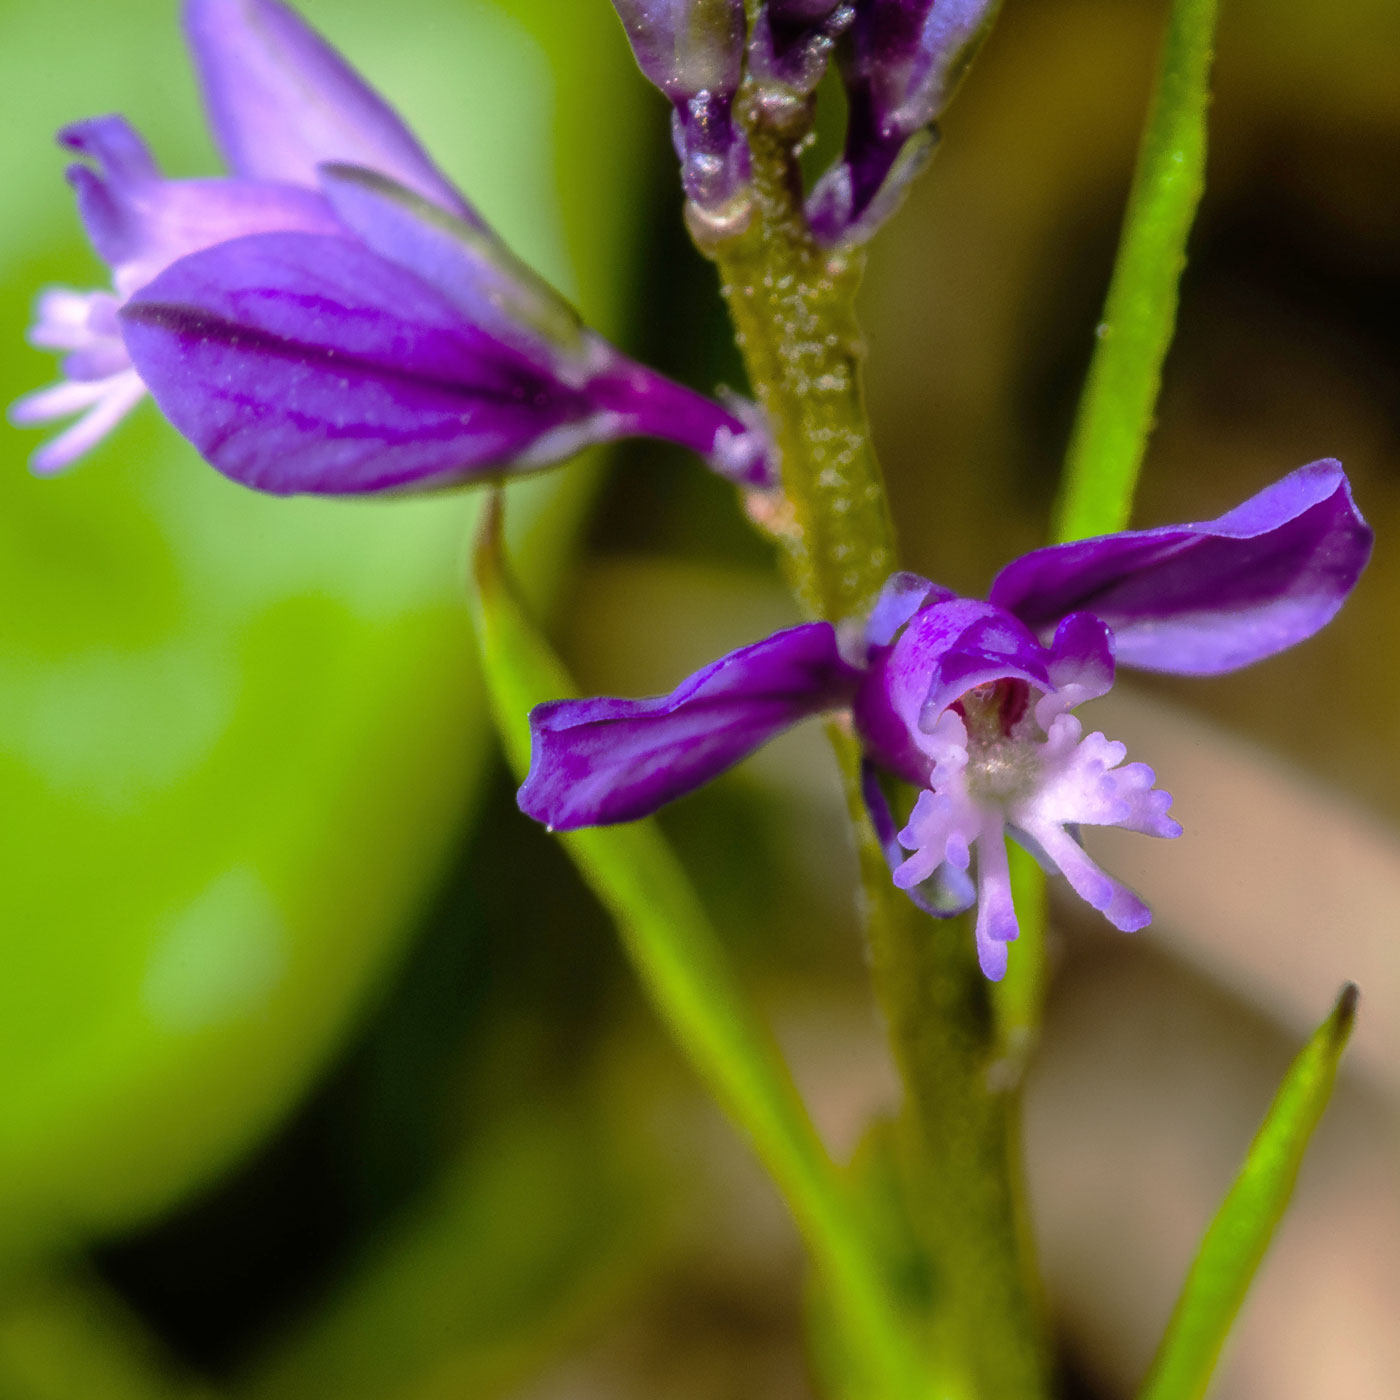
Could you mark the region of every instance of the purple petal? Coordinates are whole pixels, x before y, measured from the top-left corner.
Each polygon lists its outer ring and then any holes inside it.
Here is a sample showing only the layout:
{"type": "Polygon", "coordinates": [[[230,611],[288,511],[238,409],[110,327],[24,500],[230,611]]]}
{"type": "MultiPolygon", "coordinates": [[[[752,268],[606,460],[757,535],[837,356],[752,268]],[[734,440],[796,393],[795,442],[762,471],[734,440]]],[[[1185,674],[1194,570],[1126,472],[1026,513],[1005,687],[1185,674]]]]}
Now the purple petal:
{"type": "Polygon", "coordinates": [[[1324,460],[1299,469],[1215,521],[1119,534],[1041,549],[1012,562],[996,577],[989,597],[1044,636],[1067,614],[1081,609],[1098,615],[1113,630],[1118,663],[1146,669],[1187,674],[1218,674],[1258,661],[1310,637],[1334,616],[1361,574],[1370,552],[1373,534],[1354,506],[1348,481],[1337,461],[1324,460]]]}
{"type": "Polygon", "coordinates": [[[1108,693],[1113,684],[1115,673],[1114,641],[1112,632],[1100,618],[1091,613],[1079,612],[1071,615],[1061,622],[1050,645],[1050,658],[1047,670],[1053,686],[1063,703],[1061,708],[1070,709],[1108,693]]]}
{"type": "Polygon", "coordinates": [[[742,487],[763,491],[772,490],[779,484],[771,441],[758,419],[747,422],[720,404],[630,360],[595,338],[595,343],[610,354],[610,362],[587,382],[588,392],[595,403],[615,417],[618,435],[646,435],[675,443],[700,455],[714,472],[742,487]]]}
{"type": "Polygon", "coordinates": [[[708,782],[796,721],[848,702],[858,676],[841,658],[834,629],[823,621],[793,628],[731,653],[693,675],[667,697],[639,700],[604,698],[559,701],[539,706],[532,713],[532,768],[517,797],[522,811],[552,828],[564,830],[641,818],[708,782]]]}
{"type": "Polygon", "coordinates": [[[910,621],[892,649],[873,658],[855,702],[856,725],[868,750],[879,764],[909,781],[923,786],[928,777],[929,759],[921,738],[950,704],[973,687],[1004,679],[1019,679],[1048,691],[1047,651],[1014,616],[988,603],[956,598],[927,606],[910,621]]]}
{"type": "Polygon", "coordinates": [[[948,104],[996,9],[994,0],[869,0],[857,8],[846,42],[848,50],[843,68],[849,107],[844,156],[816,185],[807,211],[815,233],[825,242],[866,239],[898,203],[933,148],[929,129],[948,104]]]}
{"type": "Polygon", "coordinates": [[[136,185],[161,179],[160,172],[144,140],[125,118],[116,113],[71,124],[60,130],[57,138],[60,144],[95,161],[105,177],[115,182],[136,185]]]}
{"type": "Polygon", "coordinates": [[[58,143],[97,162],[97,172],[83,164],[70,165],[64,174],[75,191],[80,219],[95,250],[113,268],[141,255],[146,242],[139,202],[161,183],[161,176],[141,136],[123,117],[112,115],[73,124],[58,132],[58,143]]]}
{"type": "Polygon", "coordinates": [[[483,225],[464,221],[384,175],[353,165],[330,163],[321,167],[317,175],[324,195],[340,220],[375,252],[413,272],[455,304],[469,320],[512,344],[525,340],[533,353],[557,351],[582,360],[586,355],[582,322],[574,308],[483,225]]]}
{"type": "Polygon", "coordinates": [[[410,270],[456,305],[466,318],[537,363],[547,364],[563,381],[585,387],[596,410],[614,418],[616,433],[657,436],[700,454],[717,473],[744,486],[767,490],[777,485],[767,434],[721,405],[631,361],[584,326],[574,308],[486,228],[465,223],[385,177],[357,167],[334,164],[322,167],[321,180],[328,200],[343,223],[378,254],[410,270]]]}
{"type": "Polygon", "coordinates": [[[894,819],[880,781],[878,770],[868,759],[863,759],[861,769],[862,796],[875,833],[894,881],[920,910],[937,918],[947,918],[966,911],[976,899],[975,889],[967,873],[946,860],[920,880],[902,884],[895,874],[902,868],[907,868],[909,862],[899,840],[894,819]]]}
{"type": "Polygon", "coordinates": [[[105,379],[62,383],[26,396],[12,405],[9,416],[16,425],[28,426],[80,413],[75,422],[36,451],[31,458],[31,468],[37,475],[46,476],[60,472],[106,437],[139,402],[146,391],[135,372],[126,369],[105,379]]]}
{"type": "Polygon", "coordinates": [[[336,235],[344,233],[326,202],[316,194],[293,185],[229,178],[162,181],[129,210],[139,245],[132,259],[114,269],[117,290],[129,296],[179,258],[236,238],[254,234],[299,233],[336,235]]]}
{"type": "Polygon", "coordinates": [[[1152,921],[1150,910],[1131,889],[1106,873],[1090,858],[1077,841],[1060,826],[1030,827],[1028,832],[1039,844],[1043,852],[1065,877],[1077,895],[1101,913],[1121,932],[1138,932],[1152,921]]]}
{"type": "Polygon", "coordinates": [[[475,221],[474,213],[423,150],[402,120],[320,36],[279,0],[186,0],[185,24],[215,138],[230,168],[237,174],[310,186],[316,182],[316,167],[323,162],[342,161],[380,171],[459,216],[475,221]]]}
{"type": "Polygon", "coordinates": [[[649,80],[674,100],[684,100],[702,92],[730,96],[737,90],[742,72],[745,19],[743,0],[613,0],[640,68],[649,80]]]}
{"type": "Polygon", "coordinates": [[[951,703],[975,687],[1006,679],[1021,679],[1042,688],[1049,688],[1046,651],[1015,617],[991,605],[971,600],[957,599],[928,607],[913,620],[894,649],[891,671],[907,689],[907,698],[900,703],[906,714],[913,714],[912,704],[923,688],[923,703],[917,712],[920,728],[929,728],[951,703]]]}
{"type": "Polygon", "coordinates": [[[1003,825],[999,817],[991,817],[984,825],[977,842],[977,915],[975,936],[980,968],[989,980],[998,981],[1004,977],[1008,962],[1008,944],[1018,938],[1019,926],[1014,905],[1003,825]]]}
{"type": "Polygon", "coordinates": [[[81,218],[98,254],[111,266],[118,293],[128,296],[178,257],[244,234],[280,231],[333,233],[341,231],[328,203],[315,192],[292,185],[244,179],[163,179],[139,134],[122,117],[110,116],[76,124],[59,133],[61,143],[97,162],[98,170],[79,164],[68,167],[67,176],[75,190],[81,218]]]}
{"type": "Polygon", "coordinates": [[[122,313],[124,337],[134,363],[169,418],[218,469],[242,483],[275,493],[361,493],[424,483],[435,486],[512,463],[538,465],[608,434],[613,425],[595,413],[593,403],[462,317],[454,305],[415,275],[347,239],[301,234],[271,234],[233,240],[179,261],[155,280],[122,313]]]}
{"type": "Polygon", "coordinates": [[[951,600],[955,594],[914,573],[897,571],[886,581],[868,617],[865,633],[867,644],[877,647],[890,645],[900,630],[920,609],[930,602],[951,600]]]}

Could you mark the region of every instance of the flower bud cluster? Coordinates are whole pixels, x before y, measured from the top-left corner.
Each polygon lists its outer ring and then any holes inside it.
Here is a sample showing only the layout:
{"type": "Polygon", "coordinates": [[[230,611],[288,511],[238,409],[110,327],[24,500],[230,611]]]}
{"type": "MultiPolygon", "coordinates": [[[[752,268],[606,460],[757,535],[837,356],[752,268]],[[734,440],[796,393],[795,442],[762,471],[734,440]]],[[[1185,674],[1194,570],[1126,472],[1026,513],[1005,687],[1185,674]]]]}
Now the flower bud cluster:
{"type": "Polygon", "coordinates": [[[743,205],[749,162],[746,134],[736,112],[746,77],[754,98],[755,120],[777,122],[795,139],[811,126],[814,94],[834,55],[849,105],[844,151],[813,188],[807,204],[808,223],[818,240],[829,245],[863,243],[896,206],[933,148],[936,124],[994,15],[998,0],[764,0],[747,35],[742,0],[614,0],[644,74],[675,104],[675,140],[688,200],[701,214],[737,225],[736,209],[743,205]]]}

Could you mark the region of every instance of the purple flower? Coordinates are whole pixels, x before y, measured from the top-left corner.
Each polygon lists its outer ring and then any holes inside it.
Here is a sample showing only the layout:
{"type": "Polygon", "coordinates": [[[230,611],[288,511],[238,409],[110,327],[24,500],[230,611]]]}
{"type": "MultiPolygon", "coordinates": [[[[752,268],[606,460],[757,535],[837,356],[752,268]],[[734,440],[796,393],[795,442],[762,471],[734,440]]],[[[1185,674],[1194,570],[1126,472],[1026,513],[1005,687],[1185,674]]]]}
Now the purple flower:
{"type": "Polygon", "coordinates": [[[186,25],[216,140],[233,174],[227,178],[173,181],[162,176],[141,139],[120,116],[67,128],[59,138],[88,160],[68,169],[88,235],[112,271],[112,292],[47,291],[40,299],[32,341],[65,352],[63,383],[22,399],[11,411],[20,424],[84,415],[34,457],[39,472],[60,470],[106,434],[149,388],[164,412],[216,468],[244,484],[274,493],[352,493],[421,488],[552,464],[589,444],[637,434],[660,437],[693,449],[725,476],[750,487],[774,484],[765,439],[748,407],[732,411],[631,361],[585,326],[561,296],[515,258],[432,162],[396,114],[280,0],[185,0],[186,25]]]}
{"type": "Polygon", "coordinates": [[[733,116],[733,103],[741,81],[746,27],[743,0],[613,0],[641,70],[673,102],[673,136],[687,198],[710,215],[734,217],[736,205],[745,207],[750,158],[746,141],[733,116]]]}
{"type": "Polygon", "coordinates": [[[998,0],[868,0],[855,6],[855,17],[843,40],[842,69],[849,107],[844,156],[821,178],[808,201],[808,217],[816,235],[826,242],[863,240],[893,210],[932,149],[934,122],[944,110],[995,13],[998,0]]]}
{"type": "Polygon", "coordinates": [[[533,766],[518,795],[522,811],[558,830],[632,820],[692,791],[801,718],[835,710],[848,711],[866,754],[864,793],[897,885],[929,912],[947,916],[977,904],[976,945],[985,975],[1000,979],[1016,929],[1004,837],[1011,835],[1119,929],[1139,930],[1151,916],[1137,896],[1098,867],[1079,844],[1081,826],[1116,826],[1167,838],[1181,833],[1150,767],[1126,761],[1124,746],[1085,730],[1073,710],[1111,689],[1116,663],[1177,674],[1216,675],[1273,655],[1313,635],[1333,617],[1361,574],[1372,540],[1336,461],[1304,466],[1215,521],[1119,534],[1036,550],[998,573],[986,602],[962,598],[910,573],[892,576],[864,624],[851,636],[822,621],[799,626],[732,653],[697,673],[667,697],[640,701],[607,698],[549,703],[532,712],[533,766]],[[881,771],[915,787],[918,794],[901,827],[893,817],[879,778],[881,771]]]}

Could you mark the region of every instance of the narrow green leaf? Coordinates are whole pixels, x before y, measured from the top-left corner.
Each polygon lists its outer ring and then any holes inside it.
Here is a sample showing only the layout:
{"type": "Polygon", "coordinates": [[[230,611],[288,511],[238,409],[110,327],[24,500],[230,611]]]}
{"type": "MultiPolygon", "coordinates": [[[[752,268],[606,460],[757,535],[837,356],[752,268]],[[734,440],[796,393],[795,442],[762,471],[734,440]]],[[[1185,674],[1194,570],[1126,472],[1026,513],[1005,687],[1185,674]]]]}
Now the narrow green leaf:
{"type": "MultiPolygon", "coordinates": [[[[929,1391],[857,1204],[826,1153],[774,1042],[751,1013],[730,972],[724,950],[677,859],[652,821],[560,834],[559,838],[597,896],[616,920],[625,949],[657,1011],[712,1093],[748,1138],[784,1196],[853,1336],[863,1340],[875,1394],[891,1397],[921,1396],[929,1391]]],[[[529,712],[537,703],[576,694],[572,681],[521,609],[502,557],[500,501],[498,496],[482,527],[475,556],[477,636],[496,722],[511,766],[522,779],[530,763],[529,712]]]]}
{"type": "Polygon", "coordinates": [[[1047,894],[1045,874],[1032,856],[1013,841],[1007,844],[1013,896],[1020,932],[1010,951],[1006,976],[990,988],[996,1021],[999,1056],[1006,1074],[1014,1081],[1018,1080],[1035,1043],[1043,1013],[1046,991],[1047,965],[1046,954],[1047,894]]]}
{"type": "Polygon", "coordinates": [[[0,1394],[7,1400],[70,1400],[77,1395],[99,1400],[217,1400],[214,1386],[184,1370],[122,1299],[85,1265],[76,1264],[0,1279],[0,1394]]]}
{"type": "Polygon", "coordinates": [[[1204,1237],[1141,1395],[1141,1400],[1198,1400],[1205,1392],[1231,1324],[1292,1195],[1305,1149],[1330,1097],[1340,1059],[1353,1027],[1358,996],[1355,984],[1345,986],[1333,1010],[1292,1065],[1236,1179],[1204,1237]]]}
{"type": "Polygon", "coordinates": [[[1068,453],[1055,533],[1056,540],[1071,540],[1119,530],[1128,522],[1137,477],[1153,422],[1163,363],[1174,331],[1180,275],[1185,263],[1185,246],[1204,184],[1208,84],[1218,0],[1174,0],[1155,92],[1144,131],[1112,281],[1068,453]]]}

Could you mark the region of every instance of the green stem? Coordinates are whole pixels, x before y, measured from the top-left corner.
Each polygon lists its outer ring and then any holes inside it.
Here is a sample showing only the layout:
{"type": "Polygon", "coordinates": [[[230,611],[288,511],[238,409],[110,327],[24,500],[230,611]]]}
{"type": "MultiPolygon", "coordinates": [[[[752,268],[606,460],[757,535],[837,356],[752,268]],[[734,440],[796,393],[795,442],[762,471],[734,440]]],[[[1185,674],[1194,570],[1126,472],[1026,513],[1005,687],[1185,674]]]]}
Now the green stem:
{"type": "MultiPolygon", "coordinates": [[[[976,964],[971,933],[962,923],[934,924],[896,890],[860,798],[858,744],[848,731],[832,726],[858,847],[874,983],[906,1090],[903,1135],[916,1212],[945,1286],[935,1342],[960,1354],[930,1357],[930,1376],[961,1372],[982,1400],[1034,1400],[1047,1394],[1037,1299],[1021,1201],[1016,1095],[1011,1080],[999,1073],[1001,1049],[985,983],[976,964]]],[[[860,387],[861,339],[852,308],[860,255],[824,250],[813,241],[803,220],[795,150],[800,120],[786,127],[751,90],[741,103],[754,157],[754,207],[750,226],[735,237],[709,236],[697,220],[696,241],[716,261],[751,383],[778,446],[791,525],[786,535],[796,592],[809,612],[835,622],[864,614],[897,564],[894,536],[860,387]]]]}
{"type": "Polygon", "coordinates": [[[1129,518],[1135,485],[1153,422],[1163,363],[1173,335],[1186,244],[1204,184],[1209,78],[1217,0],[1174,0],[1157,83],[1143,135],[1119,249],[1096,346],[1070,444],[1055,532],[1057,542],[1088,537],[1124,528],[1129,518]]]}
{"type": "Polygon", "coordinates": [[[1022,1180],[1020,1129],[1020,1055],[1006,1056],[989,984],[978,968],[970,916],[933,926],[891,883],[881,852],[868,848],[862,851],[873,976],[906,1088],[905,1146],[913,1167],[917,1216],[931,1245],[941,1281],[942,1338],[962,1341],[962,1364],[981,1400],[1031,1400],[1048,1394],[1045,1336],[1022,1180]]]}
{"type": "Polygon", "coordinates": [[[873,450],[859,381],[863,344],[853,311],[853,295],[862,270],[860,255],[822,250],[809,235],[803,217],[791,136],[754,120],[750,126],[753,155],[754,215],[748,228],[738,236],[710,243],[700,227],[696,239],[718,265],[725,297],[752,386],[774,435],[792,518],[787,535],[799,599],[810,613],[836,621],[864,613],[895,566],[894,534],[880,471],[873,450]]]}

